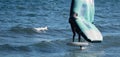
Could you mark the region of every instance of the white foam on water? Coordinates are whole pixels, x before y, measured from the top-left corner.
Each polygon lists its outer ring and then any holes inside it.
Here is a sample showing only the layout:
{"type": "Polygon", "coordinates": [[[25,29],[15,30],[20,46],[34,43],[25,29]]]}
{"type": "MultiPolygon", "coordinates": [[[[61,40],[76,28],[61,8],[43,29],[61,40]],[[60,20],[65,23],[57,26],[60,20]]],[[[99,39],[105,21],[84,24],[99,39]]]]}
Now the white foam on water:
{"type": "Polygon", "coordinates": [[[48,27],[46,25],[45,27],[41,27],[33,28],[34,31],[40,33],[38,32],[43,32],[48,30],[48,27]]]}

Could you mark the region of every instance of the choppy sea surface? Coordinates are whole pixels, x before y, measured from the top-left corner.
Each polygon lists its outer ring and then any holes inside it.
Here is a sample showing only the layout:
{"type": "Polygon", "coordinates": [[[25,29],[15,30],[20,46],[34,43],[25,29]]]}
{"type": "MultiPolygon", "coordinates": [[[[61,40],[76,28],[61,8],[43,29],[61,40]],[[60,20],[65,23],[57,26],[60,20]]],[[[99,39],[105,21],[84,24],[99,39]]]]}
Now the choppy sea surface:
{"type": "Polygon", "coordinates": [[[70,26],[68,22],[70,5],[71,1],[72,0],[0,0],[0,57],[120,57],[120,14],[120,0],[95,0],[95,7],[96,11],[95,16],[95,24],[102,33],[104,38],[104,41],[101,43],[95,43],[91,44],[84,50],[80,50],[79,47],[70,46],[65,43],[72,41],[72,34],[70,26]],[[42,27],[47,27],[48,29],[49,30],[40,31],[34,29],[36,28],[40,28],[42,27]]]}

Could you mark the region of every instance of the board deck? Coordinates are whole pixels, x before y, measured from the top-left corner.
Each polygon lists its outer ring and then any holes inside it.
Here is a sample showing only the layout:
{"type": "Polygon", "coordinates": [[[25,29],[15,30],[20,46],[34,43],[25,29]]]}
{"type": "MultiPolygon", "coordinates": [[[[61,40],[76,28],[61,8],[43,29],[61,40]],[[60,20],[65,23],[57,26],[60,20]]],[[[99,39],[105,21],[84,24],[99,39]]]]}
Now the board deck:
{"type": "Polygon", "coordinates": [[[103,41],[103,37],[101,33],[94,24],[91,23],[87,21],[83,18],[78,17],[75,21],[76,21],[77,24],[79,29],[81,30],[82,34],[81,34],[87,41],[92,42],[99,42],[103,41]]]}
{"type": "Polygon", "coordinates": [[[69,43],[68,44],[68,45],[75,46],[86,46],[90,44],[87,42],[71,42],[69,43]]]}

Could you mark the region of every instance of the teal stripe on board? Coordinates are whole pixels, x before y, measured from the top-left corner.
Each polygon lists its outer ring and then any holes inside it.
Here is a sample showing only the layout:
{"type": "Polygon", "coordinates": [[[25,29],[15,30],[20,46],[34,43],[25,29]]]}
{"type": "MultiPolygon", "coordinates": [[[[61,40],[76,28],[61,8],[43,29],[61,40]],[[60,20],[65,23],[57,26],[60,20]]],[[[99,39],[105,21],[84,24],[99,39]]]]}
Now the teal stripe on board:
{"type": "Polygon", "coordinates": [[[74,4],[73,8],[74,6],[73,11],[78,14],[79,17],[81,17],[90,22],[93,22],[94,20],[95,9],[94,6],[94,0],[74,0],[74,4]]]}

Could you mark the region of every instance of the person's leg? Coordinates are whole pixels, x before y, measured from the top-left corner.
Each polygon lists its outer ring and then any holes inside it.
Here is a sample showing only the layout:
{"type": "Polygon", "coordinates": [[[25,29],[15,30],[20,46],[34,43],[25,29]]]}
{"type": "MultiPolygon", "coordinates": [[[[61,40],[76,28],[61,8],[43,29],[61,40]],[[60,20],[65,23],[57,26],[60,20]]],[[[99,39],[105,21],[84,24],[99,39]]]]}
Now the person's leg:
{"type": "Polygon", "coordinates": [[[74,26],[71,24],[72,34],[73,32],[73,38],[72,36],[73,40],[72,40],[74,43],[76,33],[75,32],[74,26]]]}
{"type": "Polygon", "coordinates": [[[76,31],[78,35],[78,42],[82,41],[81,40],[81,32],[78,27],[77,25],[76,30],[76,31]]]}
{"type": "Polygon", "coordinates": [[[74,43],[76,33],[75,28],[75,22],[74,17],[70,17],[72,18],[69,18],[69,22],[71,26],[72,34],[73,32],[73,38],[72,36],[73,40],[72,40],[74,43]]]}
{"type": "Polygon", "coordinates": [[[78,34],[78,42],[82,41],[81,40],[81,34],[78,34]]]}

